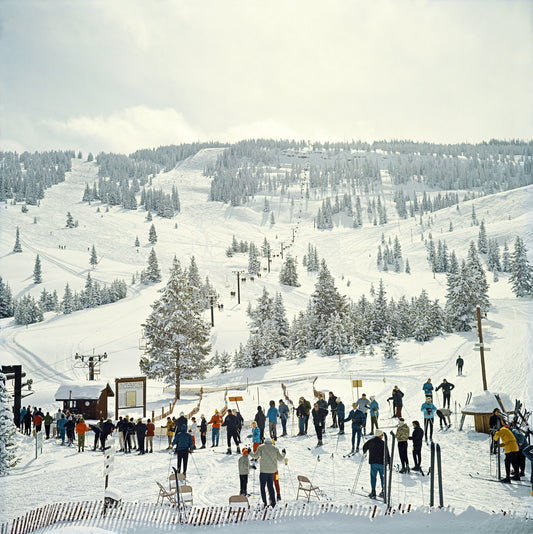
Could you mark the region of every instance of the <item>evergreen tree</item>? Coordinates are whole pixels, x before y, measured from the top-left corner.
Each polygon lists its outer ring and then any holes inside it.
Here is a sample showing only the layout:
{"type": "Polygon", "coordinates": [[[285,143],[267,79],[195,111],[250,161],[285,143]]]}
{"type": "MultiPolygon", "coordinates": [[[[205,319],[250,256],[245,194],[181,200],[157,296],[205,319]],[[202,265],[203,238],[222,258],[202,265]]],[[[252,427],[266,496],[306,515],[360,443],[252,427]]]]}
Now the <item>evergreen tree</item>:
{"type": "Polygon", "coordinates": [[[276,296],[274,300],[273,313],[272,319],[276,330],[278,340],[283,348],[288,348],[290,344],[289,339],[289,332],[290,330],[281,293],[276,293],[276,296]]]}
{"type": "Polygon", "coordinates": [[[207,357],[211,349],[209,342],[209,324],[202,319],[202,310],[194,300],[192,288],[189,284],[187,270],[183,271],[176,259],[170,271],[170,277],[161,297],[153,303],[151,313],[143,326],[148,345],[147,354],[140,359],[140,369],[148,378],[163,379],[168,384],[175,385],[175,398],[180,399],[180,385],[182,379],[202,378],[209,369],[210,363],[207,357]]]}
{"type": "Polygon", "coordinates": [[[7,476],[9,468],[14,467],[18,460],[16,452],[16,443],[15,438],[17,429],[13,421],[13,415],[11,411],[11,405],[12,401],[11,396],[8,392],[6,386],[7,379],[5,374],[0,373],[0,477],[7,476]]]}
{"type": "Polygon", "coordinates": [[[90,256],[90,264],[93,269],[95,269],[97,264],[98,264],[98,260],[97,255],[94,244],[93,244],[91,249],[90,256]]]}
{"type": "Polygon", "coordinates": [[[380,279],[378,292],[371,308],[371,323],[372,337],[373,341],[378,342],[380,341],[382,337],[388,322],[388,315],[386,293],[382,279],[380,279]]]}
{"type": "Polygon", "coordinates": [[[335,313],[342,315],[347,312],[347,307],[344,296],[342,297],[335,286],[334,280],[330,273],[324,260],[322,260],[314,292],[311,296],[311,307],[310,328],[311,346],[314,348],[321,348],[325,338],[324,337],[330,317],[335,313]]]}
{"type": "Polygon", "coordinates": [[[140,247],[140,242],[138,237],[137,235],[135,241],[134,246],[136,247],[140,247]]]}
{"type": "Polygon", "coordinates": [[[488,253],[488,244],[486,231],[484,222],[484,218],[480,224],[479,228],[478,237],[478,249],[479,253],[484,254],[488,253]]]}
{"type": "Polygon", "coordinates": [[[411,272],[409,261],[410,260],[406,259],[405,268],[405,272],[406,274],[410,274],[411,272]]]}
{"type": "Polygon", "coordinates": [[[489,239],[488,246],[487,265],[487,269],[494,272],[501,271],[500,252],[498,243],[496,239],[489,239]]]}
{"type": "Polygon", "coordinates": [[[14,312],[14,306],[12,294],[11,290],[6,281],[5,283],[0,275],[0,318],[12,317],[14,312]]]}
{"type": "Polygon", "coordinates": [[[349,323],[346,319],[346,316],[342,316],[337,312],[332,315],[324,337],[324,341],[322,345],[322,350],[325,355],[332,355],[343,354],[352,352],[352,346],[350,336],[351,329],[349,323]]]}
{"type": "Polygon", "coordinates": [[[15,302],[14,315],[15,324],[24,325],[32,324],[34,323],[43,321],[43,314],[41,309],[35,299],[29,295],[24,295],[21,299],[15,302]]]}
{"type": "Polygon", "coordinates": [[[219,368],[221,373],[225,374],[231,370],[231,358],[230,354],[226,351],[222,351],[221,353],[216,353],[215,357],[215,361],[219,368]]]}
{"type": "Polygon", "coordinates": [[[75,308],[74,307],[74,298],[71,290],[68,283],[67,283],[65,287],[63,298],[61,304],[61,311],[65,314],[69,314],[73,312],[75,308]]]}
{"type": "Polygon", "coordinates": [[[34,266],[33,277],[35,285],[36,284],[42,283],[42,271],[40,258],[38,254],[37,254],[34,266]]]}
{"type": "Polygon", "coordinates": [[[89,162],[92,162],[94,159],[93,155],[90,151],[87,158],[88,163],[89,162]]]}
{"type": "Polygon", "coordinates": [[[447,276],[447,287],[448,291],[446,295],[447,300],[446,305],[447,319],[452,329],[458,331],[471,331],[470,323],[475,319],[477,300],[475,296],[474,279],[464,259],[457,275],[451,272],[447,276]]]}
{"type": "Polygon", "coordinates": [[[289,336],[290,340],[290,348],[287,356],[291,359],[303,358],[307,355],[308,349],[308,338],[309,334],[308,329],[308,319],[304,312],[300,311],[297,316],[294,317],[290,330],[289,336]]]}
{"type": "Polygon", "coordinates": [[[482,266],[473,241],[471,241],[467,259],[467,267],[469,270],[472,278],[473,300],[474,310],[478,304],[482,312],[486,314],[490,306],[490,303],[488,297],[488,284],[485,271],[482,266]]]}
{"type": "Polygon", "coordinates": [[[152,282],[161,282],[161,273],[159,267],[157,257],[154,248],[152,248],[148,258],[148,266],[146,270],[141,273],[141,282],[145,284],[152,282]]]}
{"type": "Polygon", "coordinates": [[[516,236],[513,252],[510,259],[510,265],[509,270],[510,274],[509,281],[512,285],[513,292],[518,297],[527,296],[533,294],[533,269],[530,265],[527,258],[527,250],[522,239],[518,236],[516,236]]]}
{"type": "Polygon", "coordinates": [[[73,217],[70,212],[67,212],[66,225],[67,228],[74,228],[76,225],[73,217]]]}
{"type": "Polygon", "coordinates": [[[502,271],[505,272],[510,272],[511,258],[509,250],[507,243],[507,239],[504,243],[504,249],[502,257],[502,271]]]}
{"type": "Polygon", "coordinates": [[[282,285],[286,285],[294,287],[299,287],[298,276],[296,270],[296,263],[291,255],[286,255],[285,261],[282,265],[280,271],[279,280],[282,285]]]}
{"type": "Polygon", "coordinates": [[[155,245],[157,242],[157,236],[154,224],[150,225],[148,241],[153,245],[155,245]]]}
{"type": "Polygon", "coordinates": [[[249,250],[248,271],[250,275],[256,275],[260,271],[261,265],[257,248],[254,243],[250,243],[249,250]]]}
{"type": "Polygon", "coordinates": [[[275,223],[275,219],[274,212],[271,212],[270,217],[270,225],[274,225],[275,223]]]}
{"type": "Polygon", "coordinates": [[[383,344],[383,356],[388,359],[392,359],[397,357],[398,353],[398,343],[392,332],[391,328],[387,327],[384,333],[383,344]]]}
{"type": "Polygon", "coordinates": [[[18,253],[22,252],[22,249],[20,241],[20,233],[19,228],[17,225],[16,232],[16,239],[15,244],[13,250],[14,253],[18,253]]]}
{"type": "Polygon", "coordinates": [[[146,216],[146,221],[151,222],[153,220],[151,212],[152,211],[148,211],[148,212],[146,216]]]}

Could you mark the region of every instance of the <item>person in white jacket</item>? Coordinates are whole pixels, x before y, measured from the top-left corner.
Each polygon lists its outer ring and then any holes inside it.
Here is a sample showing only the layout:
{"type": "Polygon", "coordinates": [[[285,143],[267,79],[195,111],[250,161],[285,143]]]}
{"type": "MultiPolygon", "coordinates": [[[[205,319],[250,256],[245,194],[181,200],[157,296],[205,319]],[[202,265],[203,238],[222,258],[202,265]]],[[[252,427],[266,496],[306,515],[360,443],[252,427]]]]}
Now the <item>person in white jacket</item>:
{"type": "Polygon", "coordinates": [[[286,452],[284,448],[280,453],[278,448],[274,445],[272,441],[266,440],[264,444],[259,446],[256,452],[251,452],[249,457],[259,459],[260,465],[260,484],[261,496],[265,507],[268,506],[266,495],[266,486],[268,489],[270,501],[270,505],[274,507],[276,503],[276,497],[274,489],[274,475],[278,469],[277,464],[285,459],[286,452]]]}

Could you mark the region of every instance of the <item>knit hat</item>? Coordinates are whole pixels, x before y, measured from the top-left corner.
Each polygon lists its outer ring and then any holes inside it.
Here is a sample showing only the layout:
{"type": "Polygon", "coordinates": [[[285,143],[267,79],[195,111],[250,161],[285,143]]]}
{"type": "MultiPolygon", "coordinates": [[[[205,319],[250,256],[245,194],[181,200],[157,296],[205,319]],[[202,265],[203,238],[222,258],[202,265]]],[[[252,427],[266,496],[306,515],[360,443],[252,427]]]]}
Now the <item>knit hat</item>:
{"type": "Polygon", "coordinates": [[[179,417],[184,416],[184,412],[182,410],[179,415],[181,416],[179,417]]]}
{"type": "Polygon", "coordinates": [[[379,429],[378,428],[375,432],[375,436],[377,437],[381,437],[383,435],[383,431],[379,429]]]}

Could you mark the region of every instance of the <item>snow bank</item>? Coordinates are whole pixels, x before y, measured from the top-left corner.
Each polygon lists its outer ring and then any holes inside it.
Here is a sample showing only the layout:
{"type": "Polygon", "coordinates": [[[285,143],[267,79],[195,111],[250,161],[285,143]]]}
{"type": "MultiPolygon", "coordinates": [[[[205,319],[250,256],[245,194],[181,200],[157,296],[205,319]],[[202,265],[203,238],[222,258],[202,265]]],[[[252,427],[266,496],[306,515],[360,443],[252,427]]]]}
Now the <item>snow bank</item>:
{"type": "Polygon", "coordinates": [[[506,411],[512,411],[514,408],[514,404],[508,394],[502,393],[495,393],[488,391],[484,391],[482,394],[474,396],[470,404],[464,407],[463,411],[467,413],[491,413],[495,408],[499,408],[499,404],[494,395],[499,395],[503,405],[506,411]]]}

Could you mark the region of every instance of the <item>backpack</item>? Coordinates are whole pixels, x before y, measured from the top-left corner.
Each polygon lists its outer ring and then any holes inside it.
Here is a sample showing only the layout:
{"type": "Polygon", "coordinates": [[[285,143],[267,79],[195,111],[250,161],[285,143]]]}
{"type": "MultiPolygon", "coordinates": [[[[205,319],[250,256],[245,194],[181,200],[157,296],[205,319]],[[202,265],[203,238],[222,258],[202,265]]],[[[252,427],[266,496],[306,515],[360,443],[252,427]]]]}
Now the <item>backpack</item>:
{"type": "Polygon", "coordinates": [[[510,429],[516,440],[520,451],[522,451],[523,448],[528,445],[528,444],[527,440],[525,436],[522,432],[515,428],[511,429],[510,429]]]}

